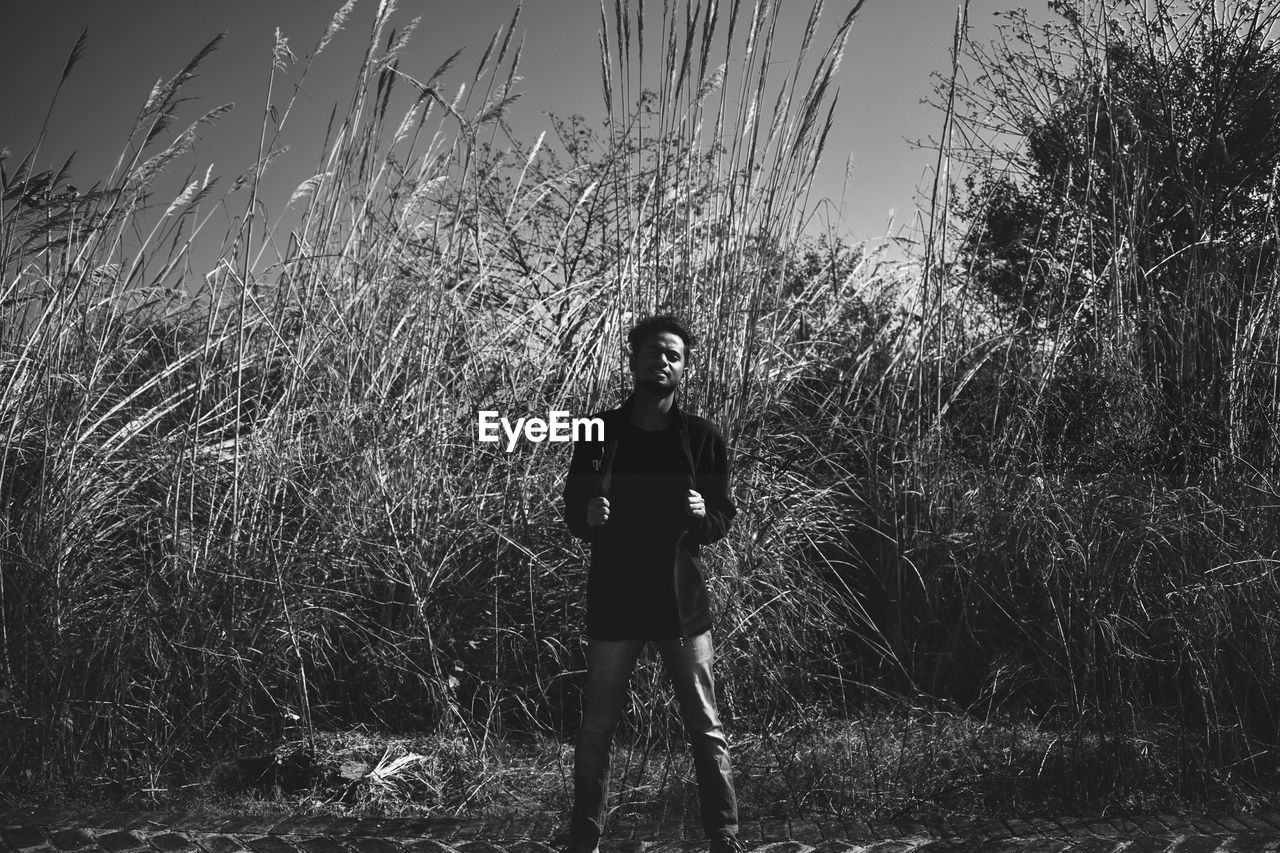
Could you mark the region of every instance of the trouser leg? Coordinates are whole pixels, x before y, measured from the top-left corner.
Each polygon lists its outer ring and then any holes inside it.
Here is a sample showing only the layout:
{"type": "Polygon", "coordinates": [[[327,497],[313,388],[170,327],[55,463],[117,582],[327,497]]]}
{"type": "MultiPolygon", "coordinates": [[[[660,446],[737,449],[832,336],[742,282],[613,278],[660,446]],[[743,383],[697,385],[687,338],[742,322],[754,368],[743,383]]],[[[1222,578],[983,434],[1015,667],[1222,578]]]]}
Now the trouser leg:
{"type": "Polygon", "coordinates": [[[622,709],[631,672],[643,646],[642,641],[604,641],[589,638],[587,652],[587,674],[581,727],[575,752],[574,775],[574,803],[570,826],[570,843],[572,851],[590,851],[596,846],[603,830],[608,795],[611,743],[622,709]]]}
{"type": "Polygon", "coordinates": [[[711,633],[707,631],[695,637],[663,643],[659,647],[672,682],[687,734],[691,743],[704,829],[709,837],[738,833],[737,807],[727,740],[721,726],[715,698],[712,666],[714,655],[711,633]]]}

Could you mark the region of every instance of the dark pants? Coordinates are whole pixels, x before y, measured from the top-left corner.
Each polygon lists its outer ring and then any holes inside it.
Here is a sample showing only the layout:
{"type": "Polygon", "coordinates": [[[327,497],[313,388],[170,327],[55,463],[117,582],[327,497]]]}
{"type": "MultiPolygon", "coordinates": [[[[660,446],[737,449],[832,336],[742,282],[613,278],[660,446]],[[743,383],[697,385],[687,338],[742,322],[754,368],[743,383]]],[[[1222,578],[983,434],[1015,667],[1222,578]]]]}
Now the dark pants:
{"type": "MultiPolygon", "coordinates": [[[[646,641],[635,640],[613,641],[590,639],[587,652],[587,678],[581,730],[575,753],[575,795],[570,827],[571,851],[590,851],[595,847],[602,833],[608,793],[611,742],[624,705],[630,675],[646,641]]],[[[709,837],[737,833],[737,808],[727,741],[722,730],[715,701],[712,665],[714,655],[711,634],[710,630],[692,638],[655,642],[671,680],[692,748],[704,829],[709,837]]]]}

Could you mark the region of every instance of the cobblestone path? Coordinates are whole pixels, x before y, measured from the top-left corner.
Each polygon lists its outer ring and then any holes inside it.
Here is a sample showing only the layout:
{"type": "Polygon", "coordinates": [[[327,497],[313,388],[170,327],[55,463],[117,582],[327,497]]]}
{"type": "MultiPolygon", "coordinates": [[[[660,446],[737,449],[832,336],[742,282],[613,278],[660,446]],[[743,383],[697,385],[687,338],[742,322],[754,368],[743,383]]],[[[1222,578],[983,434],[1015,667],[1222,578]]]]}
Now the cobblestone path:
{"type": "MultiPolygon", "coordinates": [[[[178,814],[95,812],[55,810],[0,811],[0,853],[553,853],[562,816],[542,814],[517,820],[471,821],[425,818],[209,817],[178,814]]],[[[1064,851],[1095,853],[1174,851],[1181,853],[1280,851],[1280,814],[1268,813],[1193,817],[1161,816],[1110,819],[1008,820],[965,823],[942,822],[929,825],[876,822],[754,822],[743,824],[741,836],[752,853],[924,853],[928,851],[972,851],[976,853],[1058,853],[1064,851]]],[[[614,828],[601,853],[700,853],[707,848],[692,827],[626,823],[614,828]]]]}

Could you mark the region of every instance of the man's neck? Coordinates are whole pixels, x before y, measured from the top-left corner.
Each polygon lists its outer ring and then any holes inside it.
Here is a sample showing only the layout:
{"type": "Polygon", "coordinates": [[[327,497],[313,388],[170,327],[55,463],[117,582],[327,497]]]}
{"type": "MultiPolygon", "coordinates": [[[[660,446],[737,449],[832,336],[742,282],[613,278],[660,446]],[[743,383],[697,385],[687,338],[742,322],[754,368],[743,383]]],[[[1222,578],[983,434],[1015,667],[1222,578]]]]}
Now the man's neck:
{"type": "Polygon", "coordinates": [[[633,425],[642,430],[653,431],[664,429],[671,425],[673,416],[671,411],[674,403],[674,394],[660,396],[640,385],[632,396],[632,402],[627,416],[633,425]]]}

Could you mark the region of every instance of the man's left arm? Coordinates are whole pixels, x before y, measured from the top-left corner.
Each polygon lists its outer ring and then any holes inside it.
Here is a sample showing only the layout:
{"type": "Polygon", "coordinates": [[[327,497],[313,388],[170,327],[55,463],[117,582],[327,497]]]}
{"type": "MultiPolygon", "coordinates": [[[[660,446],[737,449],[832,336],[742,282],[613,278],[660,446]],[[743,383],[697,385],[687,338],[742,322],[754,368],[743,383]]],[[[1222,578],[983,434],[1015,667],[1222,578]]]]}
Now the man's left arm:
{"type": "Polygon", "coordinates": [[[705,470],[699,470],[696,475],[696,485],[705,505],[705,515],[692,518],[685,540],[693,544],[710,544],[724,537],[727,533],[737,512],[736,507],[729,495],[730,460],[727,445],[723,438],[716,430],[707,437],[707,447],[703,450],[710,454],[710,463],[705,470]]]}

